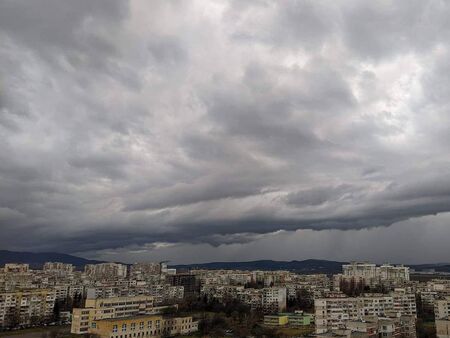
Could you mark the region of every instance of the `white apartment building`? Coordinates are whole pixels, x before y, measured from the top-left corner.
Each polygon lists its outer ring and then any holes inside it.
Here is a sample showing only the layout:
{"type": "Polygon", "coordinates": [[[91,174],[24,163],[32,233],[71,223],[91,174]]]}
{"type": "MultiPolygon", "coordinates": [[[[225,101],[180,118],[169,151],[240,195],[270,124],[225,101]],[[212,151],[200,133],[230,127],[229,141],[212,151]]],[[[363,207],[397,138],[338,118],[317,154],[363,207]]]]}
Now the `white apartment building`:
{"type": "Polygon", "coordinates": [[[397,288],[389,294],[393,297],[394,309],[394,313],[400,313],[403,315],[414,316],[415,318],[417,314],[415,294],[410,290],[401,288],[397,288]]]}
{"type": "Polygon", "coordinates": [[[357,282],[362,281],[366,285],[373,286],[382,285],[396,285],[401,284],[410,280],[409,268],[402,265],[393,266],[395,265],[385,264],[380,266],[370,263],[363,263],[353,262],[350,264],[346,264],[342,266],[343,272],[342,274],[335,275],[335,286],[338,286],[340,280],[353,280],[357,282]]]}
{"type": "Polygon", "coordinates": [[[74,270],[74,266],[71,264],[67,264],[59,262],[46,262],[43,267],[43,271],[53,273],[72,273],[74,270]]]}
{"type": "Polygon", "coordinates": [[[265,313],[276,313],[285,311],[286,309],[287,296],[285,287],[274,287],[270,288],[266,288],[262,289],[262,308],[265,313]]]}
{"type": "Polygon", "coordinates": [[[135,263],[131,266],[130,271],[130,275],[135,279],[139,280],[143,280],[150,276],[160,275],[161,273],[161,264],[156,262],[146,262],[144,263],[135,263]]]}
{"type": "Polygon", "coordinates": [[[439,338],[450,338],[450,297],[445,297],[444,299],[440,299],[435,301],[435,306],[434,308],[435,316],[436,336],[439,338]]]}
{"type": "Polygon", "coordinates": [[[0,327],[4,327],[22,325],[28,325],[48,319],[53,314],[53,310],[56,298],[54,291],[46,289],[32,289],[30,290],[23,290],[12,292],[8,292],[0,293],[0,327]]]}
{"type": "Polygon", "coordinates": [[[99,279],[126,278],[127,274],[127,266],[123,264],[113,263],[104,263],[100,264],[90,264],[86,265],[84,271],[86,275],[92,278],[99,279]]]}
{"type": "Polygon", "coordinates": [[[435,301],[434,311],[436,320],[437,319],[448,319],[450,316],[450,297],[445,297],[444,299],[440,299],[435,301]]]}
{"type": "Polygon", "coordinates": [[[367,294],[361,297],[350,297],[320,298],[315,300],[316,328],[316,333],[324,333],[333,330],[342,329],[346,320],[359,320],[367,316],[388,317],[410,316],[415,318],[416,314],[416,310],[415,297],[413,293],[409,293],[403,289],[398,289],[388,295],[376,294],[367,294]]]}

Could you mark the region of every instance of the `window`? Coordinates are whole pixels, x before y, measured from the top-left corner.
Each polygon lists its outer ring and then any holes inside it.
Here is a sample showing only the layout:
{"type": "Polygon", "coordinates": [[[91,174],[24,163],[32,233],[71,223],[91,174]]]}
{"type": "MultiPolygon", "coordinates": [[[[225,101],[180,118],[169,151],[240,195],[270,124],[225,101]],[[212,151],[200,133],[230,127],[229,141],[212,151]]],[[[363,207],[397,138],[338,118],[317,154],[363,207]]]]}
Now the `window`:
{"type": "Polygon", "coordinates": [[[139,327],[141,330],[144,329],[144,322],[140,322],[139,327]]]}
{"type": "Polygon", "coordinates": [[[96,328],[96,323],[94,322],[92,322],[91,326],[92,328],[96,328]]]}
{"type": "Polygon", "coordinates": [[[131,330],[135,330],[136,328],[136,323],[131,323],[131,330]]]}
{"type": "Polygon", "coordinates": [[[127,329],[127,324],[122,324],[122,332],[125,332],[127,329]]]}
{"type": "Polygon", "coordinates": [[[147,327],[151,329],[152,327],[152,321],[148,321],[148,323],[147,327]]]}
{"type": "Polygon", "coordinates": [[[118,332],[118,326],[117,325],[113,325],[113,331],[114,333],[118,332]]]}

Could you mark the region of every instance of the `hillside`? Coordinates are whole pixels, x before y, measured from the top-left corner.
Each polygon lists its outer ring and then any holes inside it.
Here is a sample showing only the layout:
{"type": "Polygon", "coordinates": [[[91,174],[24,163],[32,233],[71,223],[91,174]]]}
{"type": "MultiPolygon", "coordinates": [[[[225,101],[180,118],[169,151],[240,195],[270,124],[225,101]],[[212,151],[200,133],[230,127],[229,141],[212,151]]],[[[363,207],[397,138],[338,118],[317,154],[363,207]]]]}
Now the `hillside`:
{"type": "Polygon", "coordinates": [[[342,270],[342,264],[346,264],[344,262],[330,261],[325,260],[307,259],[309,260],[295,261],[297,260],[289,261],[259,260],[255,261],[239,262],[216,262],[196,264],[175,265],[174,268],[181,269],[210,269],[214,270],[223,269],[250,270],[283,270],[294,271],[300,273],[340,273],[342,270]]]}
{"type": "Polygon", "coordinates": [[[70,264],[72,264],[79,269],[84,267],[84,265],[89,264],[93,264],[100,263],[102,261],[90,260],[75,256],[66,254],[49,252],[36,253],[28,252],[17,252],[5,250],[0,250],[0,266],[2,266],[6,263],[26,263],[30,264],[30,267],[35,269],[42,268],[43,264],[48,261],[59,262],[70,264]]]}

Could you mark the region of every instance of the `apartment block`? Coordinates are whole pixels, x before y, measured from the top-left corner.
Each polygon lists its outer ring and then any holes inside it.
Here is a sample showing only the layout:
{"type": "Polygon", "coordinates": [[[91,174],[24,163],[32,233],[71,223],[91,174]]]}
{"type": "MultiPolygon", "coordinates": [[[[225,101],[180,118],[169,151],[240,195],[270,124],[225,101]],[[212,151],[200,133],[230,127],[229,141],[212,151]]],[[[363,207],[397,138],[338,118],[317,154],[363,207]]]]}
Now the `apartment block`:
{"type": "Polygon", "coordinates": [[[43,271],[53,273],[72,273],[74,270],[74,266],[71,264],[67,264],[59,262],[46,262],[43,267],[43,271]]]}
{"type": "Polygon", "coordinates": [[[149,262],[145,263],[136,263],[131,266],[130,270],[130,274],[132,278],[139,280],[144,280],[149,276],[160,275],[162,271],[161,264],[161,263],[152,262],[149,262]]]}
{"type": "Polygon", "coordinates": [[[339,285],[340,281],[352,281],[356,283],[361,283],[373,287],[382,285],[387,286],[400,286],[410,280],[409,268],[402,265],[395,265],[385,264],[380,266],[370,263],[363,263],[353,262],[349,264],[342,265],[343,273],[335,275],[334,280],[335,288],[339,285]]]}
{"type": "Polygon", "coordinates": [[[127,266],[122,264],[114,263],[103,263],[101,264],[90,264],[86,265],[84,271],[86,275],[92,278],[99,279],[108,279],[110,280],[116,278],[125,278],[127,275],[127,266]]]}
{"type": "Polygon", "coordinates": [[[93,320],[88,330],[88,333],[94,334],[101,338],[115,338],[154,337],[182,335],[186,335],[198,331],[198,323],[193,321],[192,317],[168,317],[150,315],[146,316],[142,316],[126,318],[116,318],[93,320]]]}
{"type": "Polygon", "coordinates": [[[25,326],[42,322],[47,320],[52,316],[56,297],[53,290],[45,289],[33,289],[29,290],[24,290],[0,293],[0,327],[8,327],[25,326]]]}
{"type": "Polygon", "coordinates": [[[84,308],[74,308],[73,311],[71,332],[78,334],[86,333],[88,330],[92,321],[101,319],[116,318],[120,318],[150,314],[154,314],[157,310],[154,306],[154,300],[152,296],[138,296],[134,297],[116,297],[108,298],[86,299],[85,306],[84,308]]]}
{"type": "Polygon", "coordinates": [[[443,299],[439,299],[435,301],[434,311],[435,315],[436,334],[438,338],[450,338],[450,297],[447,296],[443,299]]]}
{"type": "Polygon", "coordinates": [[[172,286],[182,286],[184,289],[184,296],[191,296],[198,295],[198,294],[200,290],[200,284],[195,275],[187,273],[182,273],[178,274],[172,275],[167,275],[166,278],[166,282],[172,286]]]}
{"type": "Polygon", "coordinates": [[[409,293],[403,289],[397,289],[388,295],[378,294],[366,294],[361,297],[345,297],[327,298],[315,299],[316,328],[316,332],[321,333],[342,328],[345,322],[351,320],[360,320],[365,317],[369,316],[384,317],[396,317],[405,316],[416,317],[416,310],[415,297],[413,293],[409,293]]]}
{"type": "Polygon", "coordinates": [[[7,273],[26,273],[30,271],[29,266],[29,264],[24,264],[10,263],[6,263],[4,267],[4,272],[7,273]]]}

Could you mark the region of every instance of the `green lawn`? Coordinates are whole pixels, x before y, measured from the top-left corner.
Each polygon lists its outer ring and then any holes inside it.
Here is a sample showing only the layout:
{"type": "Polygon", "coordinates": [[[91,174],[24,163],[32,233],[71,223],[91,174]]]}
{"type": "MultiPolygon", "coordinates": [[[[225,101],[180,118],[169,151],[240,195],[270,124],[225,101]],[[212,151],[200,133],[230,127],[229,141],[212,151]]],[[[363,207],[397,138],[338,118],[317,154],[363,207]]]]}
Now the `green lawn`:
{"type": "Polygon", "coordinates": [[[46,337],[51,338],[64,338],[79,337],[79,335],[74,335],[70,333],[70,326],[65,325],[63,326],[41,327],[36,328],[32,328],[20,330],[0,332],[0,337],[4,338],[11,337],[38,338],[42,338],[46,337]]]}

